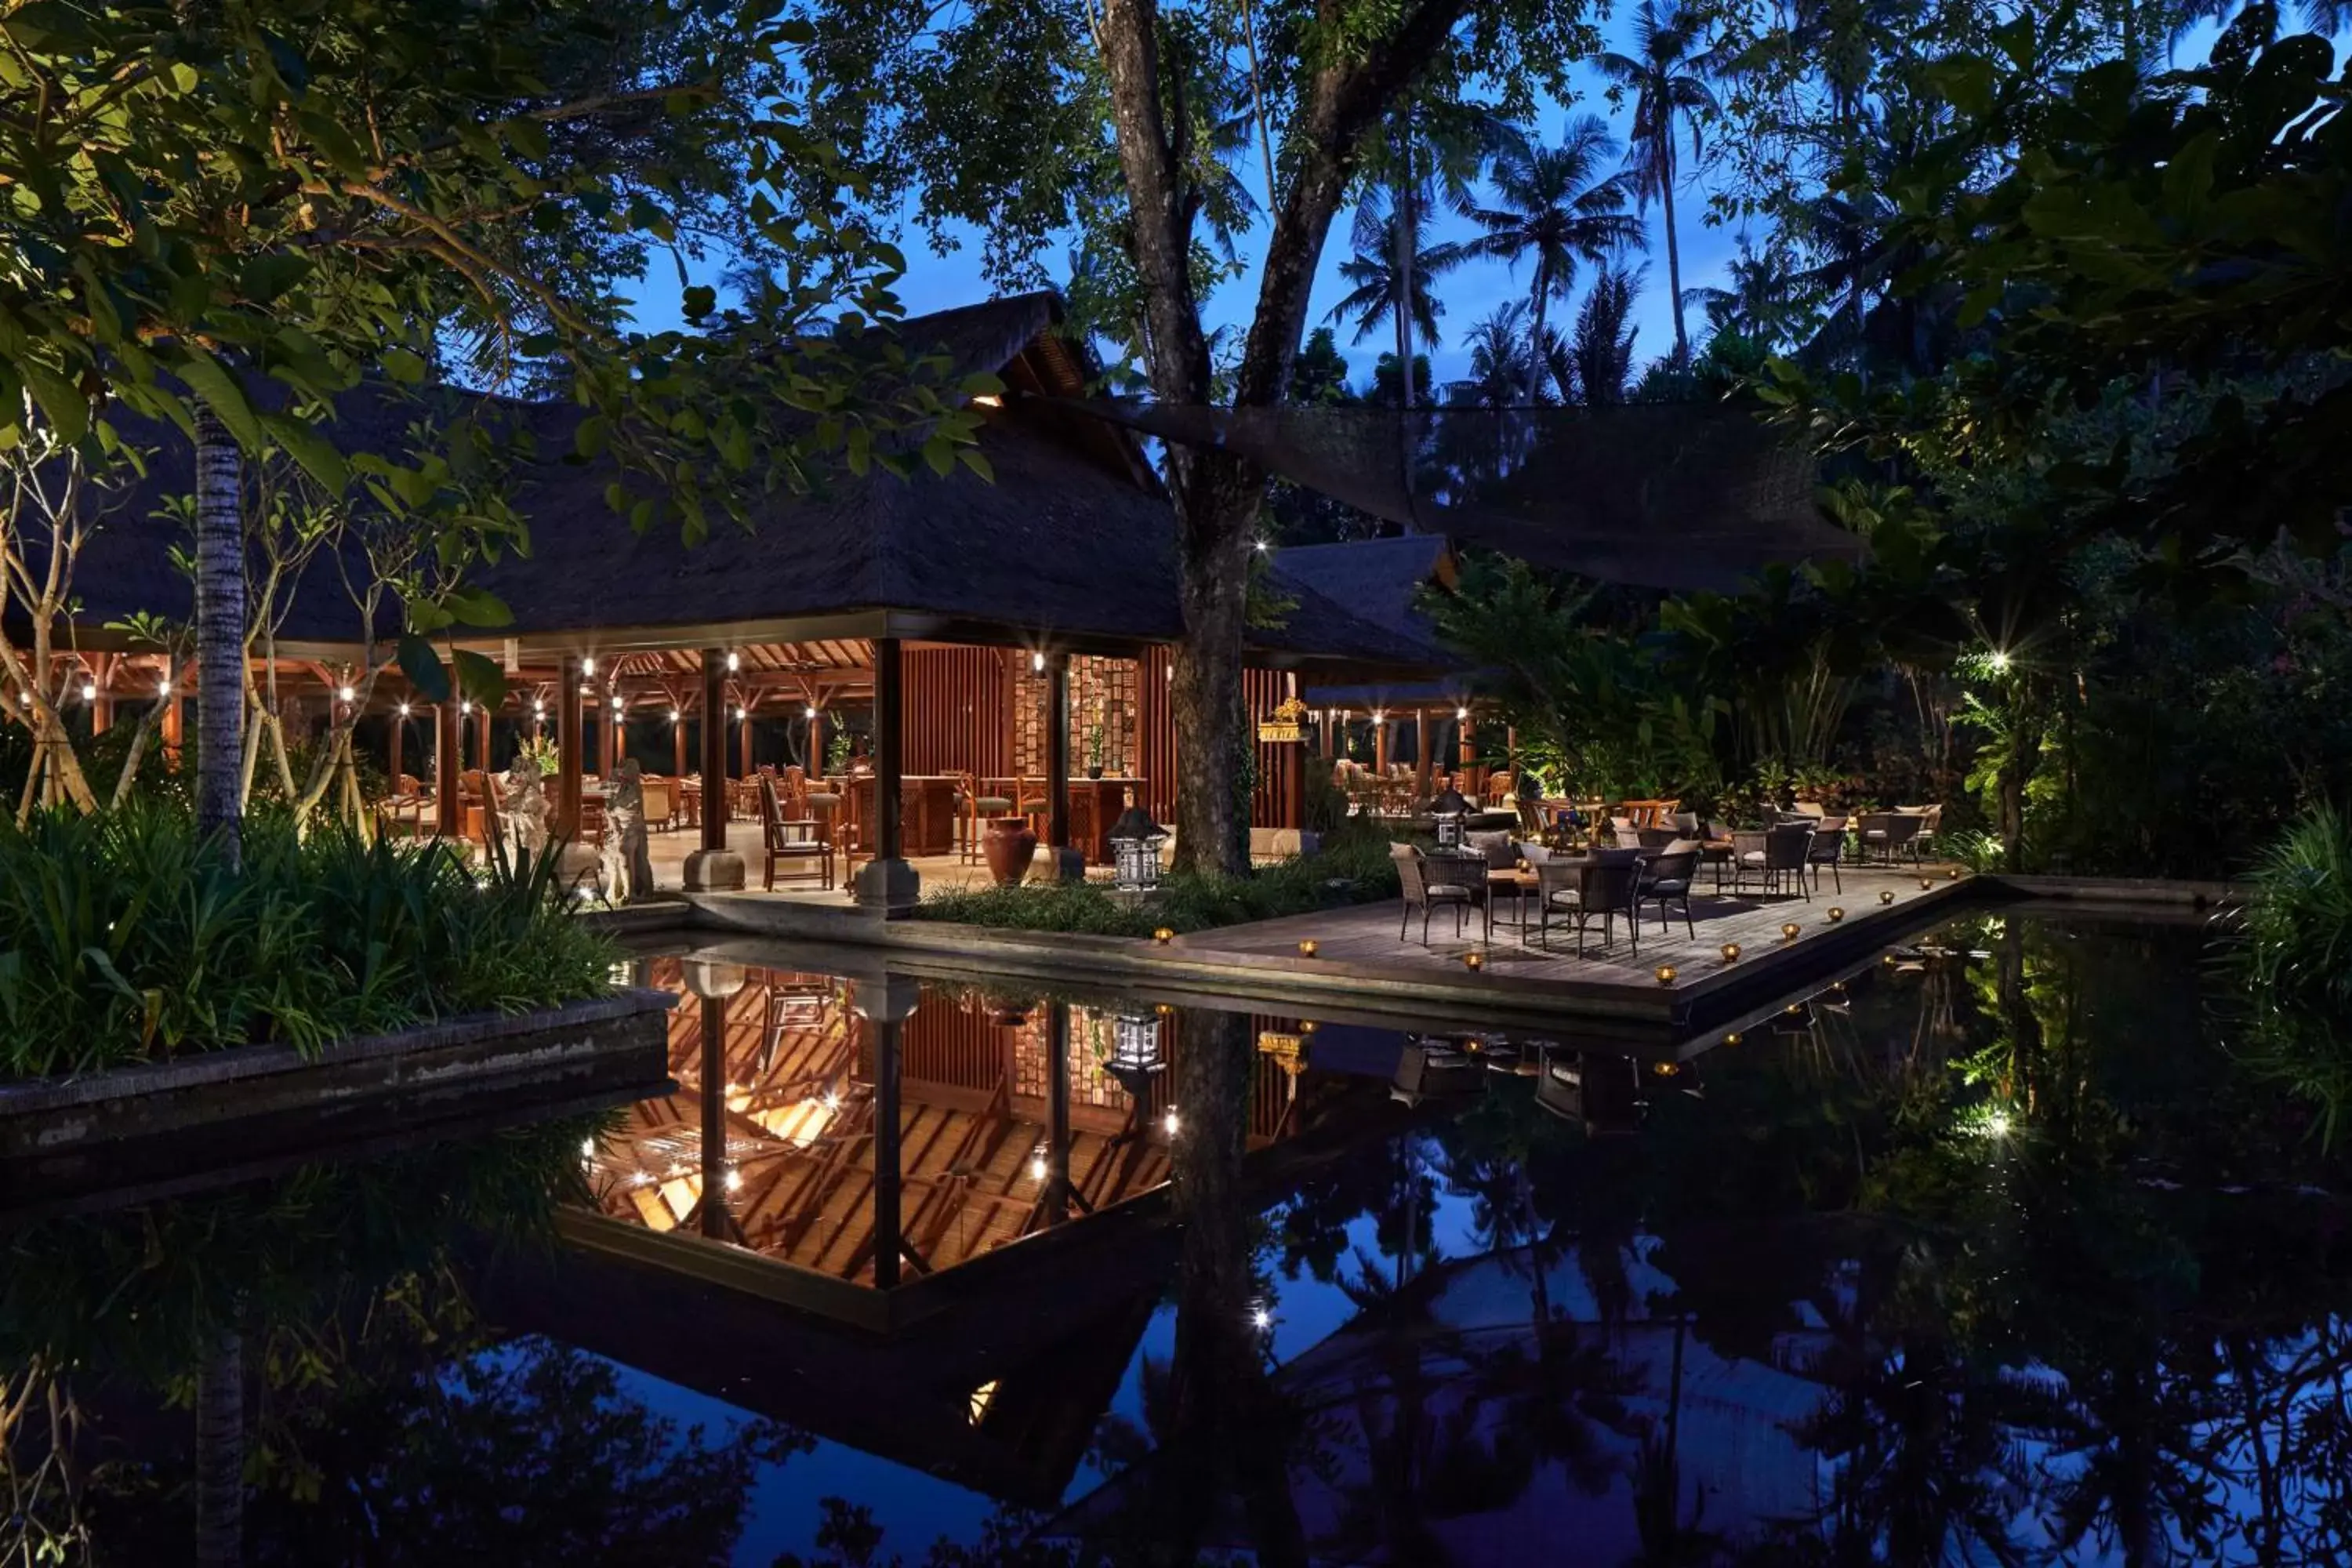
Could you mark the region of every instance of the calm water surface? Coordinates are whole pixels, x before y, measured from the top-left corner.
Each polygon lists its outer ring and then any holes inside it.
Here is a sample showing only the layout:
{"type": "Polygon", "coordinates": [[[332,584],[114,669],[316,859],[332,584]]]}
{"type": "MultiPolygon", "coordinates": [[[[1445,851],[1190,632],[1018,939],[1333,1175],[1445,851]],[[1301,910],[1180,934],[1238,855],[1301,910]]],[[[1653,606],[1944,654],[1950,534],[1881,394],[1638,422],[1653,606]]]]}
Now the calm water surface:
{"type": "Polygon", "coordinates": [[[2199,929],[2011,913],[1970,916],[1741,1026],[1634,1057],[1563,1036],[1402,1030],[1115,996],[919,981],[782,950],[646,959],[638,978],[679,990],[666,1097],[98,1213],[0,1219],[0,1563],[199,1562],[198,1499],[240,1499],[243,1560],[268,1563],[2095,1563],[2352,1562],[2352,1266],[2345,1163],[2316,1147],[2305,1112],[2235,1060],[2204,994],[2199,929]]]}

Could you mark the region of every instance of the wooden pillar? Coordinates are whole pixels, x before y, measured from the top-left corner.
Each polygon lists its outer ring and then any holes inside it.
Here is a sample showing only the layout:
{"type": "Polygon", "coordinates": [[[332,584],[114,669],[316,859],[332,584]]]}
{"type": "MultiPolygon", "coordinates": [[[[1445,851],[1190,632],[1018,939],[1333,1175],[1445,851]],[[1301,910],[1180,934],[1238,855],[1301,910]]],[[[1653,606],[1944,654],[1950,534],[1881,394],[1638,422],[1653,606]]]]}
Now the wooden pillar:
{"type": "Polygon", "coordinates": [[[599,709],[600,731],[600,774],[609,781],[618,771],[618,742],[621,716],[612,709],[608,699],[599,709]]]}
{"type": "Polygon", "coordinates": [[[1377,775],[1384,781],[1387,777],[1389,766],[1389,726],[1384,712],[1376,712],[1373,716],[1374,767],[1377,775]]]}
{"type": "Polygon", "coordinates": [[[477,767],[485,773],[494,771],[492,752],[494,715],[492,709],[486,703],[478,708],[477,756],[477,767]]]}
{"type": "Polygon", "coordinates": [[[889,861],[902,860],[903,715],[904,710],[902,644],[898,637],[880,637],[873,640],[877,816],[878,819],[877,858],[889,861]]]}
{"type": "Polygon", "coordinates": [[[1465,708],[1457,716],[1457,750],[1460,768],[1466,772],[1474,765],[1475,759],[1474,729],[1468,718],[1463,717],[1468,710],[1465,708]]]}
{"type": "Polygon", "coordinates": [[[824,776],[825,763],[824,728],[824,718],[822,707],[812,703],[807,722],[807,771],[812,779],[824,776]]]}
{"type": "Polygon", "coordinates": [[[746,693],[745,699],[740,707],[739,748],[740,770],[740,776],[748,780],[756,776],[754,752],[754,741],[750,694],[746,693]]]}
{"type": "Polygon", "coordinates": [[[398,782],[403,773],[404,735],[406,721],[399,708],[395,708],[388,721],[388,769],[394,793],[398,793],[398,782]]]}
{"type": "MultiPolygon", "coordinates": [[[[1298,742],[1282,743],[1276,749],[1282,761],[1284,786],[1284,826],[1302,832],[1305,828],[1305,743],[1303,736],[1298,742]]],[[[1294,701],[1298,698],[1297,679],[1295,672],[1286,675],[1285,701],[1294,701]]]]}
{"type": "Polygon", "coordinates": [[[673,707],[674,775],[682,779],[688,773],[688,751],[683,707],[673,707]]]}
{"type": "Polygon", "coordinates": [[[1049,845],[1056,849],[1069,847],[1069,714],[1068,662],[1066,655],[1049,655],[1047,668],[1046,764],[1049,806],[1049,845]]]}
{"type": "MultiPolygon", "coordinates": [[[[872,1031],[875,1109],[873,1146],[874,1178],[875,1285],[881,1289],[894,1289],[899,1282],[903,1242],[901,1203],[902,1187],[899,1070],[903,1024],[898,1018],[867,1017],[866,1026],[872,1031]]],[[[881,643],[889,643],[892,663],[896,662],[898,638],[877,639],[877,708],[879,704],[881,643]]],[[[877,751],[887,752],[895,762],[899,747],[896,740],[885,741],[877,725],[877,751]]],[[[895,837],[896,808],[883,812],[890,834],[895,837]]]]}
{"type": "Polygon", "coordinates": [[[111,693],[111,683],[117,659],[100,654],[95,657],[91,668],[90,680],[94,689],[90,703],[90,732],[93,738],[106,732],[111,723],[113,700],[111,693]]]}
{"type": "Polygon", "coordinates": [[[168,756],[175,758],[182,748],[184,736],[181,698],[177,689],[177,672],[170,661],[163,664],[160,697],[164,710],[161,727],[163,742],[168,756]]]}
{"type": "Polygon", "coordinates": [[[701,723],[703,795],[701,847],[706,850],[724,850],[727,847],[728,803],[726,729],[724,709],[724,650],[707,647],[702,650],[702,720],[701,723]]]}
{"type": "Polygon", "coordinates": [[[580,660],[576,656],[566,656],[560,661],[556,698],[557,773],[553,807],[555,834],[566,839],[576,837],[580,829],[582,783],[583,766],[582,682],[580,660]]]}
{"type": "Polygon", "coordinates": [[[1425,709],[1416,709],[1414,717],[1416,746],[1417,797],[1424,801],[1433,797],[1433,763],[1430,731],[1425,709]]]}
{"type": "Polygon", "coordinates": [[[1507,726],[1506,734],[1506,742],[1507,752],[1506,766],[1515,772],[1517,765],[1516,726],[1507,726]]]}
{"type": "Polygon", "coordinates": [[[449,670],[450,690],[447,700],[436,705],[436,832],[444,838],[457,838],[463,834],[463,818],[459,797],[459,780],[462,765],[460,719],[455,671],[449,670]]]}

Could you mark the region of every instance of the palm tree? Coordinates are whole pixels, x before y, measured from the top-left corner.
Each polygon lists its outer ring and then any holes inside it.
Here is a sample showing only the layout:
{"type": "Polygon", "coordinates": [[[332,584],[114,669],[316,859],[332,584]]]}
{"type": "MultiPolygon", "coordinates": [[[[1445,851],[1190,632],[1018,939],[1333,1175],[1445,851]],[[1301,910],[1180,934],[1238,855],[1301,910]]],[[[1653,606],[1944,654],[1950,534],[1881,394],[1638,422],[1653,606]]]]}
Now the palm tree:
{"type": "Polygon", "coordinates": [[[1567,353],[1584,402],[1590,405],[1606,405],[1624,403],[1637,331],[1629,320],[1646,267],[1631,270],[1604,268],[1587,295],[1578,317],[1567,353]]]}
{"type": "MultiPolygon", "coordinates": [[[[1409,235],[1402,230],[1383,193],[1373,193],[1358,205],[1351,237],[1355,253],[1339,268],[1341,277],[1353,287],[1327,314],[1326,321],[1354,321],[1355,342],[1361,342],[1383,321],[1395,325],[1401,345],[1407,344],[1409,332],[1433,346],[1439,337],[1437,321],[1444,310],[1430,286],[1433,279],[1455,267],[1465,258],[1461,246],[1450,243],[1424,247],[1427,211],[1417,207],[1412,214],[1409,235]]],[[[1412,356],[1408,347],[1398,357],[1408,363],[1412,356]]]]}
{"type": "Polygon", "coordinates": [[[1777,239],[1760,253],[1754,251],[1743,237],[1738,257],[1725,268],[1729,287],[1696,286],[1684,291],[1683,302],[1700,306],[1713,332],[1730,332],[1773,348],[1785,339],[1803,310],[1799,299],[1802,285],[1788,249],[1777,239]]]}
{"type": "Polygon", "coordinates": [[[1509,408],[1523,401],[1538,373],[1533,337],[1523,324],[1529,310],[1525,301],[1511,300],[1498,306],[1472,328],[1463,342],[1469,351],[1469,376],[1448,384],[1448,402],[1454,405],[1493,410],[1509,408]]]}
{"type": "MultiPolygon", "coordinates": [[[[1461,100],[1458,93],[1425,90],[1408,99],[1398,110],[1396,132],[1390,138],[1367,146],[1360,167],[1365,190],[1356,210],[1359,235],[1374,203],[1382,200],[1407,222],[1388,227],[1394,266],[1403,281],[1399,292],[1408,296],[1417,291],[1418,258],[1405,241],[1409,236],[1417,242],[1427,210],[1440,200],[1465,214],[1473,207],[1476,180],[1491,164],[1527,147],[1524,132],[1517,123],[1490,106],[1461,100]]],[[[1404,317],[1394,314],[1395,354],[1400,364],[1412,358],[1404,317]]],[[[1402,407],[1413,405],[1412,387],[1404,387],[1402,407]]]]}
{"type": "Polygon", "coordinates": [[[1673,293],[1676,363],[1688,366],[1689,352],[1682,306],[1674,194],[1677,180],[1676,135],[1680,120],[1688,120],[1694,158],[1702,151],[1699,116],[1716,111],[1717,101],[1705,78],[1715,68],[1711,53],[1699,48],[1699,23],[1684,16],[1675,0],[1642,0],[1634,14],[1634,54],[1603,53],[1598,64],[1612,82],[1635,92],[1635,109],[1629,168],[1642,208],[1654,198],[1663,205],[1671,289],[1673,293]]]}
{"type": "Polygon", "coordinates": [[[194,540],[198,736],[199,740],[195,816],[199,835],[217,836],[232,867],[240,861],[243,733],[247,694],[245,650],[247,636],[246,562],[239,447],[210,408],[201,408],[194,420],[195,475],[194,540]]]}
{"type": "Polygon", "coordinates": [[[1497,160],[1494,179],[1499,205],[1468,214],[1485,233],[1467,248],[1471,254],[1497,258],[1514,266],[1524,257],[1534,259],[1530,341],[1538,347],[1526,396],[1532,403],[1540,392],[1548,302],[1569,296],[1580,258],[1601,267],[1628,247],[1640,247],[1644,239],[1639,221],[1625,210],[1628,189],[1623,179],[1600,171],[1620,153],[1618,144],[1598,115],[1587,115],[1571,123],[1559,147],[1530,150],[1497,160]]]}

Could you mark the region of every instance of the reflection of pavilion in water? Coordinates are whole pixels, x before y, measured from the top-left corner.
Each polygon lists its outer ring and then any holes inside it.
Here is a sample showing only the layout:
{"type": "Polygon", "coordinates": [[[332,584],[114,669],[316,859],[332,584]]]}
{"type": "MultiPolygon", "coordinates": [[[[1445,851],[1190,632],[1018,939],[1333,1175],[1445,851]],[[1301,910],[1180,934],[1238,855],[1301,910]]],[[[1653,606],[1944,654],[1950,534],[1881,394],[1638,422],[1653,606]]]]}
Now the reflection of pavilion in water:
{"type": "MultiPolygon", "coordinates": [[[[1164,1008],[1039,1002],[927,987],[888,1051],[859,994],[871,981],[760,968],[741,970],[740,989],[697,1005],[693,991],[709,991],[709,966],[654,959],[648,983],[690,994],[670,1020],[670,1068],[680,1091],[635,1105],[625,1127],[593,1155],[591,1179],[604,1215],[660,1232],[683,1229],[854,1284],[887,1286],[948,1268],[1074,1216],[1115,1206],[1166,1183],[1171,1136],[1181,1136],[1182,1110],[1171,1102],[1174,1062],[1183,1048],[1182,1016],[1164,1008]],[[896,1213],[899,1269],[877,1265],[878,1226],[896,1213]],[[704,1008],[715,1005],[722,1020],[716,1053],[703,1037],[704,1008]]],[[[1315,1116],[1323,1095],[1286,1034],[1266,1028],[1252,1078],[1247,1131],[1252,1150],[1286,1140],[1315,1116]]]]}

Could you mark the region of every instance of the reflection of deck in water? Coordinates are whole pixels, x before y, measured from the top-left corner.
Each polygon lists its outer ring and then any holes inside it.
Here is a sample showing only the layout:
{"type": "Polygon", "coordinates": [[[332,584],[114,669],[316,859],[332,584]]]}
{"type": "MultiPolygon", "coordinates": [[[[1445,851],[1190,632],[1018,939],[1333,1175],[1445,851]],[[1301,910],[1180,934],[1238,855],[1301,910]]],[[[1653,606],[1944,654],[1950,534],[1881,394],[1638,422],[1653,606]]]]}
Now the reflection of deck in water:
{"type": "MultiPolygon", "coordinates": [[[[703,1005],[690,994],[670,1020],[670,1068],[679,1091],[634,1106],[625,1126],[592,1156],[590,1175],[602,1215],[656,1233],[685,1232],[856,1286],[876,1286],[879,1224],[895,1207],[904,1278],[934,1275],[1076,1217],[1108,1210],[1163,1185],[1183,1112],[1170,1099],[1175,1064],[1184,1047],[1182,1015],[1174,1009],[1013,1000],[933,986],[899,1028],[895,1083],[879,1079],[876,1026],[861,1011],[858,979],[778,969],[745,968],[740,989],[717,1001],[723,1034],[714,1055],[703,1040],[703,1005]],[[896,1101],[896,1165],[887,1158],[885,1105],[896,1101]]],[[[1246,1131],[1252,1150],[1279,1144],[1372,1087],[1360,1077],[1315,1071],[1291,1021],[1261,1018],[1246,1131]]],[[[669,957],[647,961],[649,983],[688,992],[685,963],[669,957]]]]}

